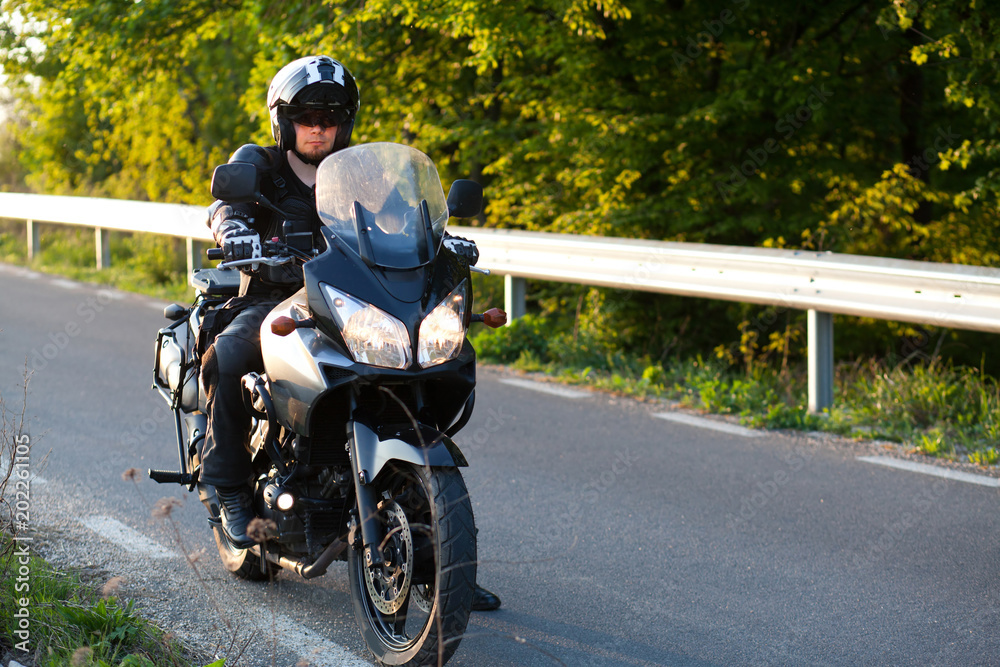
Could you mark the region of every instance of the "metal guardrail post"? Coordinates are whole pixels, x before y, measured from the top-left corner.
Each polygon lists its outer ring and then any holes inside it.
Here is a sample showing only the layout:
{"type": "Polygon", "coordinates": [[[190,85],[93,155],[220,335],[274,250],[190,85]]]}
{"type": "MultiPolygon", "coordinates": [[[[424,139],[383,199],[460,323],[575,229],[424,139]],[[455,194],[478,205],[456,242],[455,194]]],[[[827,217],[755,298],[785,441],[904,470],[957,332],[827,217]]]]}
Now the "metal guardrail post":
{"type": "Polygon", "coordinates": [[[808,356],[808,408],[810,413],[820,413],[825,409],[831,407],[833,403],[834,372],[833,337],[833,314],[809,309],[807,318],[808,356]]]}
{"type": "Polygon", "coordinates": [[[100,228],[95,228],[96,260],[96,267],[98,270],[110,267],[110,231],[100,228]]]}
{"type": "Polygon", "coordinates": [[[524,316],[526,311],[525,301],[526,293],[526,280],[520,277],[516,277],[508,274],[504,276],[505,311],[508,313],[508,326],[513,320],[524,316]]]}
{"type": "Polygon", "coordinates": [[[202,268],[201,249],[201,243],[197,240],[187,236],[186,241],[186,252],[187,274],[189,276],[196,270],[202,268]]]}
{"type": "Polygon", "coordinates": [[[26,224],[27,238],[27,249],[29,262],[39,255],[40,251],[40,247],[39,230],[33,220],[28,219],[26,224]]]}

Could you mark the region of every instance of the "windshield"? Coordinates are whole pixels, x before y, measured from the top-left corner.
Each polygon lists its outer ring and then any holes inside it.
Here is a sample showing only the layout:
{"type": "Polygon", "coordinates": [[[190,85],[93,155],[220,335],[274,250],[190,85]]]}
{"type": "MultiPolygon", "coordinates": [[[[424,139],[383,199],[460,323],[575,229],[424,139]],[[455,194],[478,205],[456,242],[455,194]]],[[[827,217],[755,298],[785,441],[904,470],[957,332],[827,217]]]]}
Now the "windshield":
{"type": "Polygon", "coordinates": [[[448,209],[437,171],[430,158],[416,149],[393,143],[371,143],[344,149],[326,158],[317,171],[316,196],[320,220],[371,265],[403,269],[414,268],[430,262],[441,239],[448,220],[448,209]]]}

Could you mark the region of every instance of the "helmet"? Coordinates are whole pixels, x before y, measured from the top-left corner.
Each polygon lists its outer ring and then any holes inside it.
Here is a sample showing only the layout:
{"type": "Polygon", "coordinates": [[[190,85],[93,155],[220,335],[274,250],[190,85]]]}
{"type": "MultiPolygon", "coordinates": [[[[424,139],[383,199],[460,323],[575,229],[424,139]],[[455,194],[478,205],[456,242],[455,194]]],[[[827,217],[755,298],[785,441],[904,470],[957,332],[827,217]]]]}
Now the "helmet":
{"type": "Polygon", "coordinates": [[[274,77],[269,88],[267,101],[271,124],[272,135],[281,150],[295,150],[295,132],[292,121],[288,116],[291,111],[304,108],[338,112],[343,115],[343,121],[339,123],[333,151],[341,150],[349,145],[355,119],[360,106],[360,97],[354,77],[341,63],[327,56],[320,55],[300,58],[283,67],[274,77]]]}

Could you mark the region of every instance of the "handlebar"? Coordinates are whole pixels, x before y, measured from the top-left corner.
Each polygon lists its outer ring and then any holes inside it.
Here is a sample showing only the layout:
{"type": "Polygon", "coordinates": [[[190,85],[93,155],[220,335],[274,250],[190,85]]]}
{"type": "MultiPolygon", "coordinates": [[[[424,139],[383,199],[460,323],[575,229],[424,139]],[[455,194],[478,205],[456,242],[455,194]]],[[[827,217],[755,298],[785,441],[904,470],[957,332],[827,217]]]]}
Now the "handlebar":
{"type": "MultiPolygon", "coordinates": [[[[275,238],[262,242],[263,257],[251,258],[240,260],[234,260],[220,263],[217,268],[222,269],[258,264],[273,266],[289,263],[297,258],[306,262],[312,257],[307,253],[295,249],[275,238]]],[[[211,260],[221,260],[225,258],[224,251],[220,248],[211,248],[206,251],[207,258],[211,260]]]]}
{"type": "Polygon", "coordinates": [[[232,268],[257,264],[261,264],[269,266],[278,266],[291,262],[294,258],[290,256],[280,256],[278,257],[261,257],[238,260],[234,260],[220,263],[217,268],[223,270],[232,268]]]}

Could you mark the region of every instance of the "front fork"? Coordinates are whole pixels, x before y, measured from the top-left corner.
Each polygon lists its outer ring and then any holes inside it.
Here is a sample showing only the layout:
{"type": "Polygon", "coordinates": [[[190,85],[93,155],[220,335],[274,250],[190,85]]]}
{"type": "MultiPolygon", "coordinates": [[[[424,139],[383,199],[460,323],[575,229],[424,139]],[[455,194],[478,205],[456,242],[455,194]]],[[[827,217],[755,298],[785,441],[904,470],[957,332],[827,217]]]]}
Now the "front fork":
{"type": "MultiPolygon", "coordinates": [[[[459,467],[469,465],[458,447],[445,434],[434,431],[434,437],[424,437],[425,430],[422,425],[414,420],[413,425],[419,446],[401,438],[391,437],[380,439],[377,432],[356,417],[356,396],[349,407],[353,419],[347,423],[347,438],[358,511],[357,525],[352,527],[352,542],[357,537],[355,528],[360,528],[360,534],[366,564],[372,567],[384,564],[380,546],[385,537],[385,529],[378,516],[380,499],[374,481],[390,461],[430,467],[459,467]]],[[[419,416],[422,403],[418,391],[417,413],[419,416]]]]}
{"type": "Polygon", "coordinates": [[[361,467],[362,458],[359,454],[359,446],[371,446],[375,443],[362,443],[358,442],[368,434],[375,435],[366,428],[356,428],[353,420],[348,422],[348,443],[357,502],[358,517],[366,566],[373,567],[384,564],[381,549],[377,548],[385,537],[382,525],[378,518],[378,495],[372,483],[371,473],[361,467]]]}

